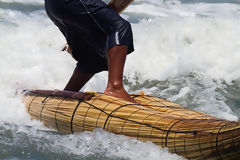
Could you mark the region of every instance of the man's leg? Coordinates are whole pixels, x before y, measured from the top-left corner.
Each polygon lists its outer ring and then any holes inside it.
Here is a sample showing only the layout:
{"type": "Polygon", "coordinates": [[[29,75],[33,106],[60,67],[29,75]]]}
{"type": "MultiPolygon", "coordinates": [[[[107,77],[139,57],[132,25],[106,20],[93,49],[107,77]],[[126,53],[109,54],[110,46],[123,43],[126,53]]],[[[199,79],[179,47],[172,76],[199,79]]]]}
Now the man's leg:
{"type": "Polygon", "coordinates": [[[124,90],[122,79],[123,81],[123,74],[124,66],[126,58],[127,50],[127,46],[121,45],[123,46],[116,46],[110,49],[107,54],[108,62],[108,69],[109,73],[108,78],[108,82],[106,90],[105,89],[104,94],[120,98],[124,99],[124,100],[136,103],[133,98],[130,97],[128,93],[124,90]]]}
{"type": "Polygon", "coordinates": [[[73,73],[71,78],[68,83],[64,89],[66,91],[72,91],[77,92],[92,78],[94,74],[84,73],[80,72],[78,68],[76,67],[73,73]]]}

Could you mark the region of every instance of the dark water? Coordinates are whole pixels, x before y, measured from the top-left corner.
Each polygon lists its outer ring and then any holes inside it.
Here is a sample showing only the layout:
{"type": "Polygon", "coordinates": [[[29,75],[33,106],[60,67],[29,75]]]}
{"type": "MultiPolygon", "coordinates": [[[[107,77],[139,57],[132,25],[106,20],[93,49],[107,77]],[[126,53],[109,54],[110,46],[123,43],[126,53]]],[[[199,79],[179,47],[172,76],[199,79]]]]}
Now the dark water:
{"type": "Polygon", "coordinates": [[[26,3],[28,4],[23,3],[11,2],[1,2],[0,0],[0,8],[5,9],[17,10],[22,12],[27,13],[32,12],[38,10],[43,10],[44,8],[45,7],[41,4],[32,4],[26,3]]]}
{"type": "Polygon", "coordinates": [[[125,77],[125,83],[130,87],[130,91],[139,91],[144,90],[158,97],[161,97],[172,100],[176,103],[186,107],[190,109],[198,109],[203,112],[217,116],[223,118],[228,118],[223,116],[219,115],[219,111],[225,112],[228,107],[232,110],[231,114],[235,115],[236,117],[240,117],[240,80],[232,81],[231,83],[227,83],[223,80],[210,80],[206,81],[202,76],[195,73],[192,73],[187,75],[183,76],[176,77],[162,81],[156,80],[142,80],[141,76],[140,74],[136,74],[134,83],[129,81],[125,77]],[[187,89],[186,93],[180,94],[183,89],[187,89]],[[209,107],[201,109],[201,106],[209,106],[209,107]]]}

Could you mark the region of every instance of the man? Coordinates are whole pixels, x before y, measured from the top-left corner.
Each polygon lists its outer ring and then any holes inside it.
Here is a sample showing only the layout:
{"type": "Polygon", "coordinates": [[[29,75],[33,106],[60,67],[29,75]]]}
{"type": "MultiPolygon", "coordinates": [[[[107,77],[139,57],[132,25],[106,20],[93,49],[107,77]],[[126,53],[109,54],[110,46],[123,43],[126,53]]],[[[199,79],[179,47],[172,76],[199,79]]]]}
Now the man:
{"type": "Polygon", "coordinates": [[[126,56],[126,55],[134,51],[133,44],[133,40],[131,27],[129,22],[120,17],[119,14],[110,7],[100,0],[45,0],[45,6],[47,14],[64,35],[71,50],[73,58],[78,61],[78,62],[72,76],[64,90],[78,92],[94,75],[96,73],[107,70],[109,71],[108,79],[108,83],[106,88],[104,94],[124,99],[124,100],[136,103],[124,89],[122,80],[123,78],[123,72],[126,56]]]}

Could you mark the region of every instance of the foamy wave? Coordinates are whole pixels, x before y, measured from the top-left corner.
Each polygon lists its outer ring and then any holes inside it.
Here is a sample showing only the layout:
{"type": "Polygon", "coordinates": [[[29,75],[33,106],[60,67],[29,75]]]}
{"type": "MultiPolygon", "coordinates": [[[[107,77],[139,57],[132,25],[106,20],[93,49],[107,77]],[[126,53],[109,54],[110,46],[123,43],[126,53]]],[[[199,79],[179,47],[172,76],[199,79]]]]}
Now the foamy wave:
{"type": "MultiPolygon", "coordinates": [[[[32,150],[31,146],[37,147],[39,151],[49,154],[50,156],[52,152],[58,153],[55,158],[57,158],[62,155],[68,157],[69,155],[73,159],[77,159],[95,155],[103,157],[107,157],[111,159],[115,159],[122,158],[120,159],[141,160],[157,160],[161,159],[168,160],[183,160],[185,159],[175,154],[169,153],[166,148],[164,149],[159,147],[155,145],[150,142],[142,142],[135,139],[131,139],[126,137],[122,135],[118,135],[106,132],[101,129],[97,129],[91,132],[84,132],[76,134],[66,135],[57,134],[49,130],[42,127],[38,129],[34,128],[28,128],[12,126],[13,127],[9,127],[14,131],[13,134],[12,143],[8,143],[9,147],[17,147],[25,151],[28,150],[32,150]],[[22,143],[26,144],[30,143],[32,145],[22,145],[22,143]],[[15,146],[20,145],[22,146],[15,146]]],[[[8,126],[5,127],[8,128],[8,126]]]]}
{"type": "Polygon", "coordinates": [[[130,5],[126,10],[126,12],[135,13],[142,13],[154,16],[165,17],[170,17],[174,16],[179,17],[196,17],[194,16],[206,17],[235,18],[240,17],[240,6],[236,4],[226,3],[205,3],[187,4],[183,4],[177,1],[175,3],[172,1],[164,1],[164,3],[160,3],[160,2],[156,4],[154,3],[150,3],[143,1],[142,3],[138,3],[134,5],[130,5]]]}
{"type": "Polygon", "coordinates": [[[240,53],[239,55],[240,47],[239,42],[240,28],[238,27],[240,24],[240,19],[212,18],[202,18],[198,17],[188,18],[165,17],[167,18],[158,18],[150,20],[144,20],[138,24],[134,24],[133,26],[135,46],[136,50],[135,53],[129,56],[127,66],[128,73],[132,75],[136,70],[149,79],[165,79],[168,77],[189,73],[194,70],[197,70],[214,79],[222,79],[229,81],[240,78],[239,64],[240,58],[240,53]]]}
{"type": "Polygon", "coordinates": [[[0,0],[0,2],[5,2],[10,3],[14,2],[19,3],[25,3],[38,4],[43,4],[44,2],[44,0],[0,0]]]}

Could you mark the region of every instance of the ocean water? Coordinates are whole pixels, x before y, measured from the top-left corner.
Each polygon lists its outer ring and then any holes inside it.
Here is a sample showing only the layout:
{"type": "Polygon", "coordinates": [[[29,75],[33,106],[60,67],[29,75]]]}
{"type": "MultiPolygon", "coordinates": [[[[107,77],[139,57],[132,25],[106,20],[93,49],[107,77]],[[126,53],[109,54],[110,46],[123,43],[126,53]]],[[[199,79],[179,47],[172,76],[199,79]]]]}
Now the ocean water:
{"type": "MultiPolygon", "coordinates": [[[[240,25],[240,0],[136,0],[133,4],[126,9],[122,16],[131,22],[134,34],[135,52],[127,57],[124,75],[124,81],[125,87],[129,92],[134,93],[141,91],[168,99],[191,109],[229,120],[238,121],[240,114],[240,25]]],[[[44,127],[40,122],[31,120],[19,96],[15,96],[16,88],[49,89],[62,89],[71,75],[76,63],[66,52],[60,52],[65,43],[64,38],[58,30],[48,18],[45,13],[43,0],[0,0],[0,98],[0,160],[44,160],[48,159],[69,160],[162,160],[180,160],[185,159],[172,153],[149,142],[142,142],[119,135],[108,133],[100,129],[90,132],[86,132],[70,135],[65,135],[44,127]]],[[[96,75],[82,90],[87,91],[91,90],[102,92],[105,88],[107,80],[107,72],[103,72],[96,75]]]]}

